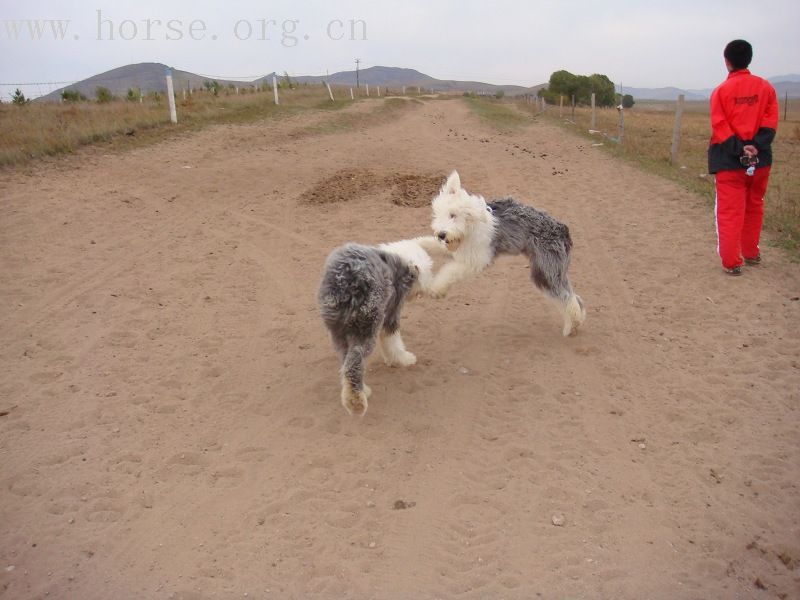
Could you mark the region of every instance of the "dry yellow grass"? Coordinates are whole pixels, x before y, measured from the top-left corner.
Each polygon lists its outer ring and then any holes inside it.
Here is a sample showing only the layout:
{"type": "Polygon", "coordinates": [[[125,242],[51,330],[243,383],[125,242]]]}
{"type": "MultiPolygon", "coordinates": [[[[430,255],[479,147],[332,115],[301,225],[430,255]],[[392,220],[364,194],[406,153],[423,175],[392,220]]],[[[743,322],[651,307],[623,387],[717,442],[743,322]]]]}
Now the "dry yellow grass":
{"type": "MultiPolygon", "coordinates": [[[[625,110],[623,143],[619,144],[609,138],[617,138],[619,115],[617,109],[598,109],[596,127],[601,133],[588,134],[592,109],[585,107],[576,107],[573,121],[571,107],[564,107],[563,116],[559,116],[559,107],[550,106],[541,116],[558,122],[587,136],[622,158],[634,161],[647,169],[677,180],[713,201],[713,177],[707,174],[707,149],[710,136],[710,126],[707,102],[688,102],[684,106],[681,130],[681,143],[677,164],[670,165],[670,152],[675,113],[675,102],[639,102],[631,109],[625,110]]],[[[800,100],[790,101],[787,120],[783,121],[783,105],[777,136],[773,146],[774,160],[766,202],[765,227],[774,233],[777,242],[797,253],[800,249],[800,100]]],[[[530,114],[532,107],[523,105],[524,110],[530,114]]]]}
{"type": "MultiPolygon", "coordinates": [[[[280,90],[281,104],[275,107],[271,90],[255,93],[227,94],[223,92],[218,96],[205,92],[197,92],[183,101],[179,95],[177,106],[179,125],[170,124],[168,104],[164,96],[158,101],[147,97],[143,103],[120,100],[104,104],[89,102],[65,104],[35,102],[24,105],[0,104],[0,165],[18,164],[37,157],[70,152],[90,143],[127,138],[126,133],[141,137],[144,133],[151,139],[210,123],[247,121],[309,109],[337,109],[350,103],[348,92],[346,100],[330,101],[326,90],[321,86],[302,86],[294,90],[280,90]]],[[[338,90],[338,98],[345,98],[344,91],[338,90]]]]}

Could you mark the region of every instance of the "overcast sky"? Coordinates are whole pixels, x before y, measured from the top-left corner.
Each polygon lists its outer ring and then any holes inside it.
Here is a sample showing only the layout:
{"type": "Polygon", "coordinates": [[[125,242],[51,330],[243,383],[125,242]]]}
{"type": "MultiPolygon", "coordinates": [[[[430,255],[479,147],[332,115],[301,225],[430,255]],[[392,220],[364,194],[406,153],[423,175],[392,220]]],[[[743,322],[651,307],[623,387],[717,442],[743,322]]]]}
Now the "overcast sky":
{"type": "Polygon", "coordinates": [[[578,74],[604,73],[618,84],[640,87],[675,86],[685,88],[712,88],[726,76],[721,56],[724,45],[733,38],[746,38],[756,49],[752,70],[765,77],[800,72],[800,3],[796,0],[745,1],[731,0],[676,0],[654,3],[625,0],[582,2],[565,0],[493,1],[448,0],[334,1],[228,0],[211,4],[185,0],[153,1],[4,0],[0,9],[0,82],[71,82],[132,62],[162,62],[184,70],[218,77],[257,76],[276,70],[296,75],[353,70],[355,57],[362,58],[362,67],[378,65],[414,68],[437,78],[481,80],[489,83],[530,85],[546,82],[552,72],[562,68],[578,74]],[[42,23],[41,39],[32,39],[27,20],[62,20],[63,40],[53,40],[53,23],[42,23]]]}

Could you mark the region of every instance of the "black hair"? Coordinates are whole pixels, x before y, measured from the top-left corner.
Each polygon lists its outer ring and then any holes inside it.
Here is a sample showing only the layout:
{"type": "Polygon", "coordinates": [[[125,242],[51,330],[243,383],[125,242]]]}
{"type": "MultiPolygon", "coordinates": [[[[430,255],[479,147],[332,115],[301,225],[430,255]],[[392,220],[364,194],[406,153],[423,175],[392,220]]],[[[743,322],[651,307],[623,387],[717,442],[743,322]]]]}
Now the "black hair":
{"type": "Polygon", "coordinates": [[[751,44],[744,40],[738,39],[730,42],[726,45],[724,52],[724,58],[728,60],[732,67],[736,70],[744,69],[748,67],[752,59],[753,52],[751,44]]]}

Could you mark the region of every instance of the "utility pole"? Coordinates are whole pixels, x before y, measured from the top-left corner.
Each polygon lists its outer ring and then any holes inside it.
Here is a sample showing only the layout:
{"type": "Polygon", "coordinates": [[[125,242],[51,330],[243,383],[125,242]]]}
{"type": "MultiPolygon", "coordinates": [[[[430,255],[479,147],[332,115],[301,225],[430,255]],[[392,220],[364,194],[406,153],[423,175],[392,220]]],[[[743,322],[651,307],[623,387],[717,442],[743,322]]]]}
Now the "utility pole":
{"type": "Polygon", "coordinates": [[[359,87],[359,67],[361,60],[362,59],[357,58],[355,59],[356,69],[356,88],[358,91],[359,87]]]}

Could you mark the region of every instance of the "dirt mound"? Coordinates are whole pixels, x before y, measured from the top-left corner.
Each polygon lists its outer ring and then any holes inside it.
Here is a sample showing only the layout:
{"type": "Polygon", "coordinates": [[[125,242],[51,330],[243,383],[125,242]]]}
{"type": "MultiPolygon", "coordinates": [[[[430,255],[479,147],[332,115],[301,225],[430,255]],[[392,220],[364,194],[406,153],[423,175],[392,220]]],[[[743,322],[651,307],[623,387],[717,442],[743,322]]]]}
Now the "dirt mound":
{"type": "Polygon", "coordinates": [[[383,179],[368,169],[343,169],[324,179],[306,191],[300,196],[300,202],[318,205],[345,202],[371,193],[383,185],[383,179]]]}
{"type": "Polygon", "coordinates": [[[300,203],[320,205],[345,202],[376,193],[380,190],[389,190],[392,203],[396,205],[410,207],[428,206],[432,198],[437,194],[442,183],[447,177],[443,174],[435,173],[419,174],[395,173],[380,175],[368,169],[343,169],[323,179],[300,195],[300,203]]]}
{"type": "Polygon", "coordinates": [[[447,175],[437,174],[418,175],[404,174],[397,174],[386,178],[392,182],[396,188],[391,198],[393,203],[397,205],[411,207],[421,207],[429,205],[433,197],[437,194],[447,175]]]}

